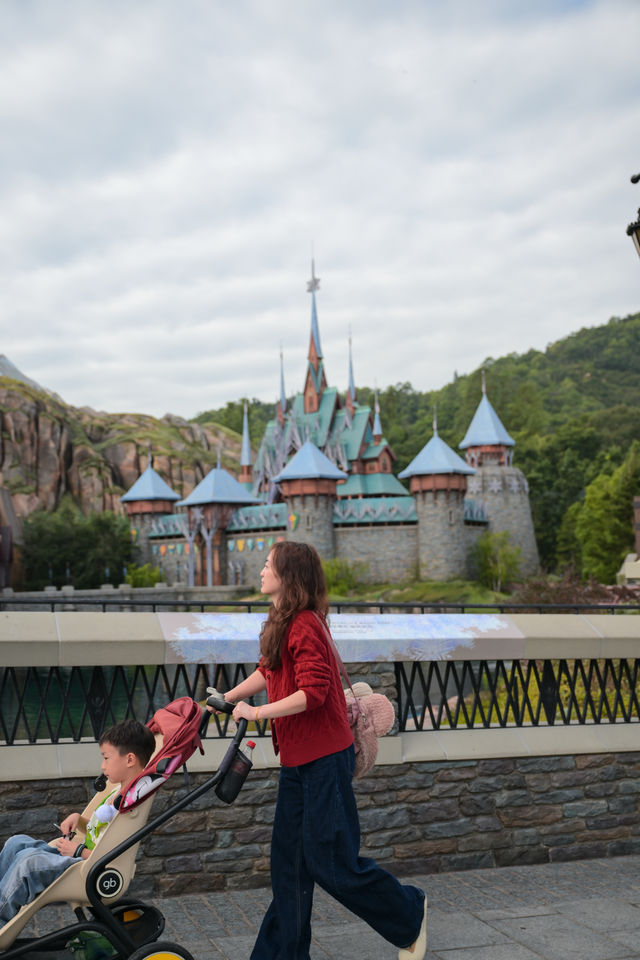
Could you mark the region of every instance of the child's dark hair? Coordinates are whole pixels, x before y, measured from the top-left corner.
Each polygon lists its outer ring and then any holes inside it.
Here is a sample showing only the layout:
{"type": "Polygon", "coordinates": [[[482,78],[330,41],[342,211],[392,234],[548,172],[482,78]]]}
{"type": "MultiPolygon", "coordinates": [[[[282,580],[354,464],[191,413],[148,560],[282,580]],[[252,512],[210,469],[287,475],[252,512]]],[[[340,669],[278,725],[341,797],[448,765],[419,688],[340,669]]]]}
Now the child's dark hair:
{"type": "Polygon", "coordinates": [[[148,727],[136,720],[129,719],[124,721],[117,723],[105,731],[100,738],[99,746],[108,743],[117,748],[120,754],[134,753],[142,767],[146,766],[156,747],[155,737],[148,727]]]}

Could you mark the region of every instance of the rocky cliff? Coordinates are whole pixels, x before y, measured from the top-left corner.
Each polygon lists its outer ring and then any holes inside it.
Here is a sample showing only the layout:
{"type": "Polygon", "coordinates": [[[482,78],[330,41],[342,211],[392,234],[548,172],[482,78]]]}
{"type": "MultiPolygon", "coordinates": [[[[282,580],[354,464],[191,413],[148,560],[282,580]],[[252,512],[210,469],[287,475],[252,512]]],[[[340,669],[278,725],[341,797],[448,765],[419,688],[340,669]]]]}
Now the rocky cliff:
{"type": "MultiPolygon", "coordinates": [[[[15,515],[20,519],[40,507],[54,511],[64,494],[70,494],[84,512],[110,510],[121,513],[120,497],[135,481],[147,465],[149,445],[152,451],[154,468],[180,496],[186,496],[216,462],[220,452],[222,465],[237,475],[242,439],[236,434],[217,424],[201,425],[168,415],[160,419],[138,414],[112,414],[71,407],[58,398],[32,384],[0,376],[0,488],[3,492],[0,511],[9,494],[15,515]]],[[[5,508],[5,524],[11,522],[5,508]]]]}

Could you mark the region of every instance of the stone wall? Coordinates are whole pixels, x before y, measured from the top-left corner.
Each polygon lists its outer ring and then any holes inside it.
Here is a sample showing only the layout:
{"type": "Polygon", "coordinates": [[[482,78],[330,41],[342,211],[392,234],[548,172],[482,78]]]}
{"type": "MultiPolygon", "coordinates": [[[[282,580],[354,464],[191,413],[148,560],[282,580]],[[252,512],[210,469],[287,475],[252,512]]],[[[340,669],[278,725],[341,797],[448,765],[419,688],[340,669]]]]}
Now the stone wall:
{"type": "Polygon", "coordinates": [[[335,528],[335,541],[336,557],[346,560],[351,564],[359,563],[363,565],[359,579],[371,583],[398,582],[415,578],[417,573],[417,524],[402,526],[377,525],[335,528]]]}
{"type": "MultiPolygon", "coordinates": [[[[413,763],[375,767],[372,776],[355,783],[362,828],[362,854],[372,856],[392,872],[402,875],[622,855],[640,852],[640,752],[413,763]]],[[[143,845],[132,890],[143,896],[265,886],[269,884],[269,845],[277,788],[278,770],[253,769],[236,803],[226,807],[210,792],[151,835],[143,845]]],[[[18,831],[48,838],[56,833],[51,826],[73,809],[81,809],[91,794],[91,779],[0,783],[0,840],[18,831]]],[[[182,774],[175,775],[156,797],[153,813],[159,813],[185,792],[182,774]]],[[[203,775],[191,777],[192,785],[203,782],[203,775]]]]}

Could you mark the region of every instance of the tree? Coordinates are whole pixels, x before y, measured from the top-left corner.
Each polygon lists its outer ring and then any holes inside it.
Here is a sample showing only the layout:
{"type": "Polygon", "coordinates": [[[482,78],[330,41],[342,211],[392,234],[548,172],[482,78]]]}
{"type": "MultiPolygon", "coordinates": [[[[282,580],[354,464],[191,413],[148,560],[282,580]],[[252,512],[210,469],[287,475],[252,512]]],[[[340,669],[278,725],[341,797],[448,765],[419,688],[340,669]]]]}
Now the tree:
{"type": "Polygon", "coordinates": [[[64,498],[56,512],[38,511],[25,520],[23,561],[25,573],[25,589],[39,590],[50,584],[60,587],[69,582],[79,589],[99,587],[105,581],[120,583],[124,567],[131,562],[131,540],[127,520],[108,511],[85,518],[70,498],[64,498]]]}
{"type": "Polygon", "coordinates": [[[610,473],[600,473],[587,487],[584,500],[575,520],[575,535],[580,545],[582,560],[581,573],[586,577],[590,576],[604,583],[613,583],[625,555],[633,549],[634,543],[633,520],[633,498],[640,488],[640,442],[634,441],[623,463],[610,473]]]}
{"type": "Polygon", "coordinates": [[[498,592],[507,587],[517,578],[521,557],[521,547],[512,545],[509,532],[505,531],[497,533],[487,531],[479,536],[474,545],[473,551],[480,582],[498,592]]]}

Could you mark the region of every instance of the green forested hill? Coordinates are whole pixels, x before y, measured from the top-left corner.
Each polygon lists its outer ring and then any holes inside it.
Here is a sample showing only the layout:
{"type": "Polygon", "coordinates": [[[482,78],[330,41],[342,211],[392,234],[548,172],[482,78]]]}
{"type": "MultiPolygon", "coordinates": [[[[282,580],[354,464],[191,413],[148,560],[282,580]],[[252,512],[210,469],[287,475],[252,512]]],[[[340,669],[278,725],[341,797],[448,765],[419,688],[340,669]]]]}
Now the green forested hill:
{"type": "MultiPolygon", "coordinates": [[[[484,365],[489,398],[516,443],[515,462],[529,479],[533,515],[543,564],[550,570],[567,561],[603,579],[611,579],[611,571],[619,567],[619,554],[632,547],[631,505],[628,501],[628,541],[607,546],[591,545],[595,556],[607,548],[611,557],[607,570],[592,565],[584,553],[584,536],[578,532],[589,527],[593,496],[584,506],[586,489],[599,478],[611,478],[630,457],[631,487],[634,481],[633,440],[640,441],[640,313],[622,319],[614,318],[602,326],[584,329],[550,345],[546,350],[486,359],[484,365]]],[[[469,375],[458,377],[438,391],[419,392],[408,383],[388,387],[379,394],[383,430],[397,456],[397,471],[405,467],[432,435],[433,410],[436,405],[439,433],[455,450],[461,442],[481,397],[481,368],[469,375]]],[[[217,422],[241,432],[242,404],[234,401],[221,410],[205,412],[196,419],[201,423],[217,422]]],[[[251,401],[250,424],[253,441],[258,443],[266,422],[273,414],[273,406],[251,401]]],[[[360,387],[357,394],[361,402],[373,401],[372,388],[360,387]]],[[[603,499],[600,509],[606,512],[607,494],[605,480],[598,480],[603,499]]]]}

